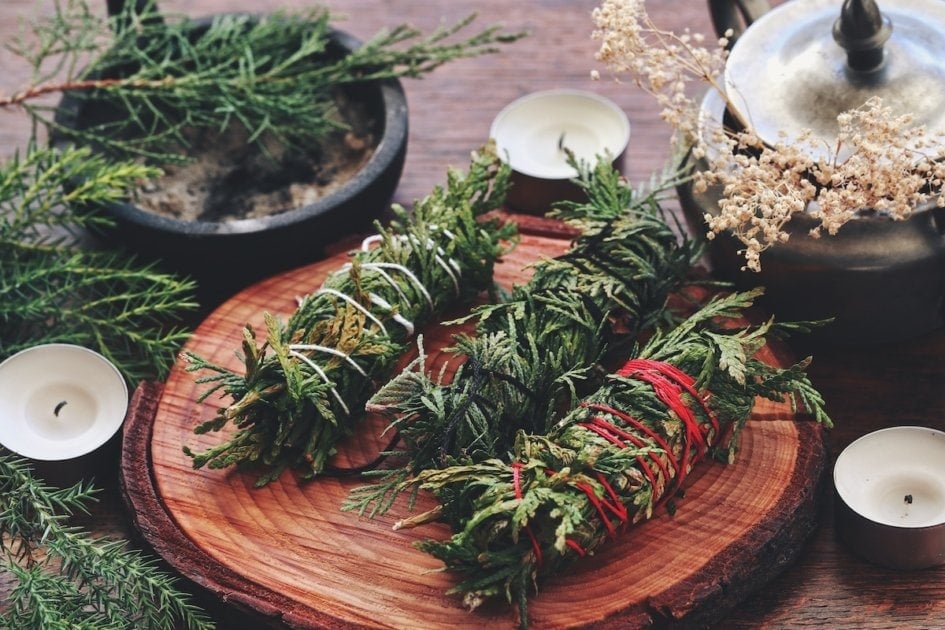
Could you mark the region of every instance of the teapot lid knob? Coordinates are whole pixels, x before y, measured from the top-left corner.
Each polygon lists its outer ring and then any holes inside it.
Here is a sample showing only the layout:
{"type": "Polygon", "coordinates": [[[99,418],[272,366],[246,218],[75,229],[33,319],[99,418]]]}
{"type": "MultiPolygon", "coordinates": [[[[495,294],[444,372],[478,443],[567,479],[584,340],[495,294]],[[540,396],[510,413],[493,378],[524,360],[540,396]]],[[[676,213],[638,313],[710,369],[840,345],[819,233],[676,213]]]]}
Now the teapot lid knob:
{"type": "Polygon", "coordinates": [[[881,67],[884,60],[884,50],[883,46],[892,34],[892,23],[881,11],[874,0],[845,0],[841,9],[840,16],[833,25],[833,39],[847,51],[847,64],[850,69],[857,72],[871,72],[881,67]]]}

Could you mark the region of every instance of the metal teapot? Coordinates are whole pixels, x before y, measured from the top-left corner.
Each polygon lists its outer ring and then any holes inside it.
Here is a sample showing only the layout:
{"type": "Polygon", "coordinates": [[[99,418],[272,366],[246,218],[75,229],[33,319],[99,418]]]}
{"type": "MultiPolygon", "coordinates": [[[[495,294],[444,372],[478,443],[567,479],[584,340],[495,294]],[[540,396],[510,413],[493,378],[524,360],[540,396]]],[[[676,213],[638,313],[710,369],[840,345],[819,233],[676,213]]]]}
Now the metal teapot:
{"type": "MultiPolygon", "coordinates": [[[[941,0],[884,0],[882,12],[873,0],[869,0],[790,0],[771,9],[765,0],[708,0],[713,22],[720,35],[732,28],[732,47],[726,66],[727,95],[743,120],[749,120],[762,140],[774,144],[781,133],[791,139],[807,128],[830,147],[836,143],[838,114],[861,105],[876,94],[897,113],[910,113],[932,133],[945,131],[945,71],[938,58],[945,49],[945,3],[941,0]]],[[[819,335],[831,341],[853,344],[893,341],[921,334],[945,325],[945,209],[930,206],[917,208],[906,221],[868,213],[844,225],[836,235],[815,239],[807,233],[815,225],[811,217],[795,216],[787,227],[790,239],[763,252],[761,272],[742,271],[741,245],[733,238],[722,234],[708,245],[713,272],[742,286],[765,285],[767,306],[782,319],[834,319],[819,335]]],[[[719,213],[720,190],[712,188],[698,195],[687,184],[679,189],[680,202],[694,232],[705,232],[704,213],[719,213]]],[[[711,120],[722,121],[726,114],[723,98],[710,92],[701,105],[711,120]]],[[[708,167],[705,162],[695,161],[695,169],[708,167]]]]}

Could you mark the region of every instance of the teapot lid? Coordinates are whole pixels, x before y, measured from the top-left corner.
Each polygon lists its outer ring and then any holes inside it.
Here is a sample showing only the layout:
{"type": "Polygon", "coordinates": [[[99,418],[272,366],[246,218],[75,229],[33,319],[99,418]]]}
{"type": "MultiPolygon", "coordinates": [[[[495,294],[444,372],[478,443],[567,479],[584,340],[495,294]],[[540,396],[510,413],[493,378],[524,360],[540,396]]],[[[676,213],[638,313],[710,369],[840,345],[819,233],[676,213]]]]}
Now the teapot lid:
{"type": "Polygon", "coordinates": [[[877,95],[897,115],[912,114],[916,125],[924,125],[930,133],[945,132],[945,69],[936,56],[945,48],[945,3],[940,0],[884,0],[881,13],[874,2],[845,1],[841,7],[837,0],[794,0],[783,3],[764,14],[739,36],[726,63],[725,86],[731,105],[765,142],[772,144],[796,139],[808,129],[823,148],[823,157],[827,157],[835,147],[838,134],[838,114],[861,106],[870,98],[877,95]]]}

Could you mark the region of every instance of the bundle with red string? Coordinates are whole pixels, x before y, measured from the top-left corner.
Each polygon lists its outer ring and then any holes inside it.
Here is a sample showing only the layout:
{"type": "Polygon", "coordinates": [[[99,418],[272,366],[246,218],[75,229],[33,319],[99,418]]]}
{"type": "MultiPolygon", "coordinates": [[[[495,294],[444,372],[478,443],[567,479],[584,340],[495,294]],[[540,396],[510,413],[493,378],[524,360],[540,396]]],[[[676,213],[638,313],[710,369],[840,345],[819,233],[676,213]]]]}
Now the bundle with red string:
{"type": "Polygon", "coordinates": [[[731,459],[739,430],[748,418],[757,396],[801,404],[816,420],[829,424],[821,398],[805,374],[806,361],[787,368],[774,367],[755,357],[770,335],[786,328],[770,322],[757,326],[722,325],[721,320],[737,317],[757,294],[747,293],[716,299],[673,330],[656,335],[594,393],[577,406],[546,436],[519,432],[511,460],[492,459],[478,464],[423,471],[415,482],[436,495],[441,503],[435,512],[410,519],[411,526],[441,515],[451,523],[455,533],[448,541],[424,540],[419,547],[440,559],[463,578],[451,591],[462,594],[470,609],[497,595],[518,604],[521,623],[527,623],[527,598],[535,584],[619,534],[628,525],[650,517],[660,505],[673,510],[673,502],[693,466],[708,456],[731,459]]]}

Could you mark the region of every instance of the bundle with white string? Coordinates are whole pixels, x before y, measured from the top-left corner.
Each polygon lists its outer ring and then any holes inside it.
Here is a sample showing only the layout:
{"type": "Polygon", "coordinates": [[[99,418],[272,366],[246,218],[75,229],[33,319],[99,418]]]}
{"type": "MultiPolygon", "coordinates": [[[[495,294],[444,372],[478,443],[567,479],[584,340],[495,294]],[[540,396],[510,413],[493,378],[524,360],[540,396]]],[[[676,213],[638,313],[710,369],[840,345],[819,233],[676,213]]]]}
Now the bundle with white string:
{"type": "Polygon", "coordinates": [[[474,156],[468,175],[450,171],[447,184],[416,203],[411,214],[395,206],[396,220],[377,234],[365,239],[350,261],[328,276],[318,290],[298,300],[298,308],[285,324],[267,314],[266,340],[260,344],[251,326],[244,328],[242,351],[245,372],[238,373],[191,354],[188,370],[212,372],[197,381],[212,384],[201,400],[220,390],[234,401],[220,408],[216,416],[195,427],[197,434],[220,430],[230,424],[237,429],[225,442],[197,454],[186,446],[183,451],[193,458],[194,467],[222,468],[235,464],[261,464],[269,468],[256,482],[260,486],[278,477],[288,467],[298,467],[304,479],[322,473],[339,440],[354,430],[365,403],[379,382],[386,381],[413,334],[446,307],[491,289],[494,263],[508,249],[516,228],[497,219],[483,220],[481,216],[503,203],[509,172],[490,148],[474,156]]]}

